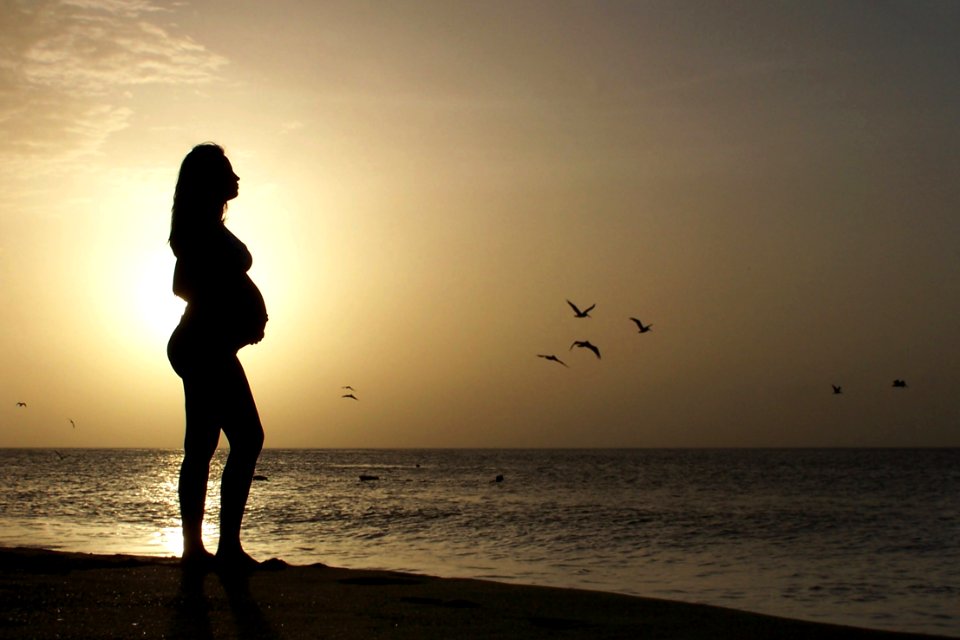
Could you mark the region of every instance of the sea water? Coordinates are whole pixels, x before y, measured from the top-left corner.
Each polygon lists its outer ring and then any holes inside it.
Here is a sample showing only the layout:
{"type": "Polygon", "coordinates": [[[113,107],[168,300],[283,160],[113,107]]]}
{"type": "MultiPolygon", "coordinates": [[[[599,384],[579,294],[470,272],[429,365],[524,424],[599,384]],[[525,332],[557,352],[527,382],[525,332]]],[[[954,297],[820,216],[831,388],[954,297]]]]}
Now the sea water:
{"type": "MultiPolygon", "coordinates": [[[[711,604],[802,619],[960,637],[960,449],[495,450],[272,450],[262,452],[244,523],[243,543],[255,558],[281,557],[291,563],[399,570],[445,576],[599,590],[711,604]]],[[[181,452],[173,450],[0,449],[0,544],[102,553],[178,555],[180,544],[176,483],[181,452]]],[[[215,549],[219,483],[225,452],[219,451],[214,461],[208,495],[207,543],[215,549]]]]}

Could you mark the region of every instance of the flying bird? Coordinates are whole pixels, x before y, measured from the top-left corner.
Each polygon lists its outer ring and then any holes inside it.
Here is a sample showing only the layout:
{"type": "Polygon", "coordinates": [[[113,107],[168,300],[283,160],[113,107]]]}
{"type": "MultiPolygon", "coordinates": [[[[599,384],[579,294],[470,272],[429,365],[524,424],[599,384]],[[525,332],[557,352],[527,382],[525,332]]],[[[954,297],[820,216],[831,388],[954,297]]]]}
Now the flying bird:
{"type": "Polygon", "coordinates": [[[842,387],[837,385],[831,385],[833,389],[833,393],[838,395],[843,393],[842,392],[842,387]]]}
{"type": "Polygon", "coordinates": [[[27,407],[27,404],[24,402],[17,402],[16,405],[18,407],[27,407]]]}
{"type": "Polygon", "coordinates": [[[75,420],[69,419],[69,420],[70,423],[75,430],[76,426],[76,425],[74,421],[75,420]]]}
{"type": "Polygon", "coordinates": [[[352,393],[347,393],[349,394],[344,394],[340,397],[344,398],[348,398],[356,400],[358,400],[358,398],[352,393]]]}
{"type": "Polygon", "coordinates": [[[892,384],[892,387],[897,388],[907,388],[907,384],[905,380],[899,379],[895,379],[892,384]]]}
{"type": "Polygon", "coordinates": [[[340,387],[345,390],[354,391],[354,389],[353,387],[349,385],[345,385],[345,386],[340,387]]]}
{"type": "Polygon", "coordinates": [[[576,318],[586,318],[590,317],[589,314],[590,311],[595,308],[596,304],[593,304],[584,310],[582,311],[573,303],[568,299],[566,301],[573,310],[576,318]]]}
{"type": "Polygon", "coordinates": [[[594,345],[588,341],[574,341],[569,349],[571,350],[575,347],[585,348],[591,350],[595,354],[598,359],[601,358],[600,352],[598,348],[594,345]]]}
{"type": "Polygon", "coordinates": [[[634,317],[629,318],[636,324],[638,328],[638,332],[642,334],[650,331],[653,325],[645,325],[638,319],[634,317]]]}
{"type": "Polygon", "coordinates": [[[537,357],[546,359],[547,360],[556,362],[568,368],[568,365],[556,356],[552,354],[548,355],[541,354],[537,354],[537,357]]]}

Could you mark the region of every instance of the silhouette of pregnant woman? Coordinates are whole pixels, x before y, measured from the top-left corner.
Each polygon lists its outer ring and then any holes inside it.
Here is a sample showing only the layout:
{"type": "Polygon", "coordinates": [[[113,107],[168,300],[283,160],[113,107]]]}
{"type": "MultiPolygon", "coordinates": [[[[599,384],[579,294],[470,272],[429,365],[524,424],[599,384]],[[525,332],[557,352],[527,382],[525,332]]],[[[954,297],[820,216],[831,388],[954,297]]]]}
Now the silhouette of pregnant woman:
{"type": "Polygon", "coordinates": [[[237,353],[244,346],[257,343],[263,338],[267,315],[262,295],[247,274],[253,260],[245,245],[224,226],[224,215],[229,201],[238,196],[239,179],[221,147],[210,142],[194,147],[183,160],[175,190],[169,242],[177,259],[173,280],[173,292],[187,302],[185,311],[168,344],[168,359],[183,382],[186,417],[184,451],[178,487],[183,531],[182,563],[186,567],[232,571],[250,571],[259,564],[242,549],[240,529],[256,465],[264,441],[263,429],[251,390],[237,353]],[[210,463],[218,445],[221,429],[231,446],[221,480],[220,536],[216,557],[206,550],[201,536],[210,463]]]}

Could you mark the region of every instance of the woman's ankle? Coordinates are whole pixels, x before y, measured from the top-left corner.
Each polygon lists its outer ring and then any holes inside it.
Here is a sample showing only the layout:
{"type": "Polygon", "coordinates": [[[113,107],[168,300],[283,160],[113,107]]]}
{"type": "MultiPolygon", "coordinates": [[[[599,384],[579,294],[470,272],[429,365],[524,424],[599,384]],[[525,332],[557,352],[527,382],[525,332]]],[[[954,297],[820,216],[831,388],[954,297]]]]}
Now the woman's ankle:
{"type": "Polygon", "coordinates": [[[196,556],[200,557],[205,556],[211,556],[212,554],[207,551],[202,541],[202,540],[185,539],[185,537],[183,546],[182,557],[192,557],[196,556]]]}

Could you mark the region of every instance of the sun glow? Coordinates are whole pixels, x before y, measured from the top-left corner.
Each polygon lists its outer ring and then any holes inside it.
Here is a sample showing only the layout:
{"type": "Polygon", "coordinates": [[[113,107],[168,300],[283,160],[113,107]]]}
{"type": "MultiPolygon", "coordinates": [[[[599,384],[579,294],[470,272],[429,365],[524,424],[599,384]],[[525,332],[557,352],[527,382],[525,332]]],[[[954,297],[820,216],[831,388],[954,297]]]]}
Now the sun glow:
{"type": "Polygon", "coordinates": [[[171,281],[175,262],[173,256],[167,252],[155,251],[143,258],[133,284],[135,292],[139,322],[149,334],[151,338],[166,338],[177,324],[185,306],[184,301],[174,295],[171,289],[171,281]]]}

